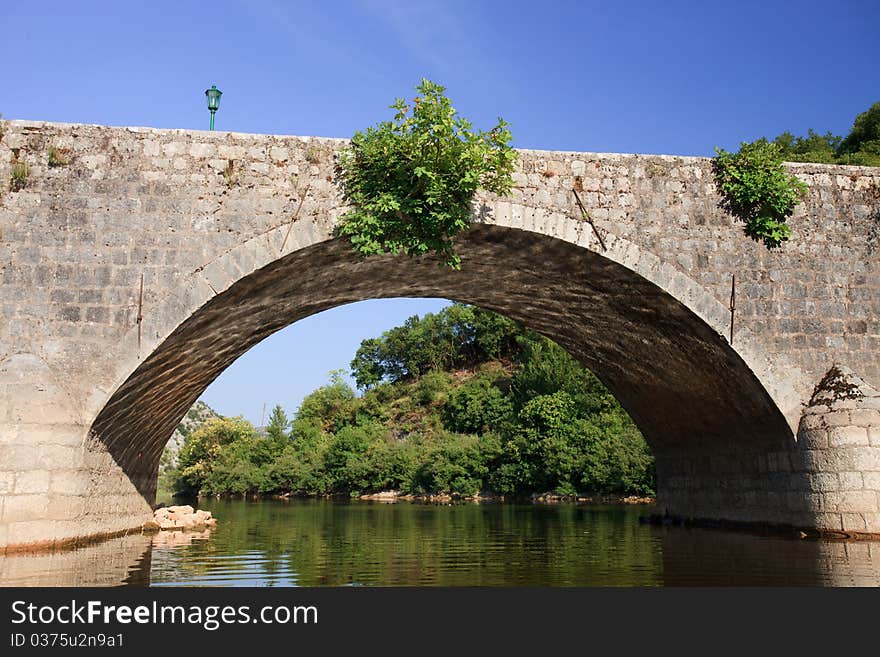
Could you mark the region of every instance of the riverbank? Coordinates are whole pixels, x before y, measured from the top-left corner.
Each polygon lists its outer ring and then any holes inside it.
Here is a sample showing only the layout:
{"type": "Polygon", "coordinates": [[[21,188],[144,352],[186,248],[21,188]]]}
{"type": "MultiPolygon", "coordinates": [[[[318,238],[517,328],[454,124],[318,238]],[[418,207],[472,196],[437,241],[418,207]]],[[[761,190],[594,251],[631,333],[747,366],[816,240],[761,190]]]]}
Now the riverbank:
{"type": "Polygon", "coordinates": [[[414,502],[435,504],[440,503],[519,503],[528,502],[544,504],[573,503],[596,504],[655,504],[656,498],[649,496],[597,494],[598,495],[557,495],[548,493],[526,497],[519,497],[482,493],[470,496],[454,494],[407,494],[396,491],[383,491],[376,493],[360,495],[355,499],[369,501],[394,502],[414,502]]]}

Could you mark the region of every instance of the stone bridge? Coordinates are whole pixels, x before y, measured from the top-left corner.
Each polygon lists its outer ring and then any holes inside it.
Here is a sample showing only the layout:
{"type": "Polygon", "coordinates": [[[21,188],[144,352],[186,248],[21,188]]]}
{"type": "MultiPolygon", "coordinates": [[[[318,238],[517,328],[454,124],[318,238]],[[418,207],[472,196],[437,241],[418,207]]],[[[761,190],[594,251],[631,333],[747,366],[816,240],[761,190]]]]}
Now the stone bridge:
{"type": "Polygon", "coordinates": [[[0,147],[0,544],[13,547],[64,542],[136,529],[151,515],[160,453],[178,421],[206,387],[235,359],[268,335],[306,316],[342,304],[378,297],[446,297],[498,311],[554,339],[584,363],[612,390],[639,426],[656,454],[660,510],[683,517],[786,525],[843,532],[880,532],[880,202],[880,169],[806,164],[789,166],[810,188],[791,221],[793,239],[773,252],[744,236],[741,224],[720,210],[707,158],[523,151],[511,196],[477,199],[473,227],[456,241],[464,262],[460,272],[441,268],[429,258],[378,257],[361,260],[332,231],[344,208],[334,181],[334,152],[346,142],[329,139],[7,121],[0,147]],[[574,188],[590,213],[592,226],[576,208],[574,188]],[[735,312],[730,311],[733,275],[736,279],[735,312]]]}

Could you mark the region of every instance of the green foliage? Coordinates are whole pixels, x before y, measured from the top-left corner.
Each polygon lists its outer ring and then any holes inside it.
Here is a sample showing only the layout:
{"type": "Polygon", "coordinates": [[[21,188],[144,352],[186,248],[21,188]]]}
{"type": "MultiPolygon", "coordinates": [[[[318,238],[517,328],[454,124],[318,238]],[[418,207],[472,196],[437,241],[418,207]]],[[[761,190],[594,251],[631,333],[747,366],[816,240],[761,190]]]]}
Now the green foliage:
{"type": "Polygon", "coordinates": [[[435,370],[429,372],[420,378],[417,385],[416,396],[417,402],[424,405],[433,404],[439,402],[445,402],[450,388],[450,381],[447,373],[439,370],[435,370]]]}
{"type": "Polygon", "coordinates": [[[490,490],[513,496],[551,492],[568,495],[581,492],[650,494],[654,488],[653,459],[640,433],[607,389],[559,346],[500,317],[469,306],[454,304],[440,313],[410,320],[375,340],[364,341],[355,362],[381,378],[370,385],[361,399],[356,396],[339,371],[332,372],[328,383],[305,398],[292,424],[278,405],[273,411],[264,438],[240,418],[210,421],[187,436],[172,482],[178,491],[234,494],[280,492],[309,495],[345,495],[386,490],[416,493],[471,495],[490,490]]]}
{"type": "Polygon", "coordinates": [[[456,493],[464,495],[475,495],[483,489],[491,469],[491,464],[500,451],[500,443],[497,437],[492,434],[484,434],[480,436],[466,436],[458,434],[439,435],[432,448],[425,453],[413,478],[413,488],[415,492],[432,493],[456,493]]]}
{"type": "Polygon", "coordinates": [[[473,131],[471,124],[459,115],[443,92],[445,88],[423,78],[417,89],[419,94],[410,106],[401,98],[391,106],[396,112],[393,120],[355,134],[348,148],[343,149],[339,157],[337,175],[345,198],[354,208],[342,217],[339,233],[349,237],[355,251],[364,256],[387,253],[417,256],[432,252],[439,255],[443,263],[456,269],[460,267],[460,258],[454,251],[452,238],[470,224],[471,200],[479,188],[505,195],[512,186],[512,174],[516,156],[509,145],[511,134],[502,118],[490,132],[473,131]]]}
{"type": "Polygon", "coordinates": [[[283,449],[286,445],[288,441],[291,422],[280,405],[276,405],[273,409],[267,425],[265,429],[267,438],[275,443],[279,449],[283,449]]]}
{"type": "Polygon", "coordinates": [[[485,310],[462,304],[454,304],[435,314],[427,314],[423,318],[411,317],[403,325],[385,332],[381,337],[364,340],[351,363],[352,374],[359,388],[368,389],[383,381],[399,382],[435,371],[468,367],[492,359],[505,359],[518,348],[517,337],[522,331],[513,321],[485,310]]]}
{"type": "Polygon", "coordinates": [[[721,149],[716,149],[717,154],[712,163],[716,184],[722,197],[720,206],[746,223],[745,232],[752,239],[763,242],[767,248],[776,248],[791,235],[791,228],[784,222],[792,214],[797,203],[806,193],[806,184],[784,171],[780,146],[763,138],[751,143],[742,143],[738,153],[731,153],[721,149]]]}
{"type": "Polygon", "coordinates": [[[529,400],[542,395],[549,395],[559,391],[564,391],[571,397],[581,415],[587,415],[619,409],[619,405],[614,397],[591,372],[583,367],[558,345],[544,337],[530,333],[526,333],[519,338],[520,350],[517,359],[519,366],[511,381],[512,397],[516,409],[520,411],[529,400]]]}
{"type": "Polygon", "coordinates": [[[60,149],[50,145],[48,149],[48,163],[49,167],[57,167],[69,165],[69,151],[66,149],[60,149]]]}
{"type": "Polygon", "coordinates": [[[14,156],[12,162],[11,174],[9,186],[10,190],[15,192],[25,188],[27,184],[29,175],[29,168],[25,160],[21,159],[17,156],[14,156]]]}
{"type": "Polygon", "coordinates": [[[781,156],[784,160],[802,162],[835,163],[838,149],[842,140],[840,136],[836,136],[829,132],[822,136],[810,129],[806,137],[795,137],[791,132],[786,132],[776,137],[773,142],[779,147],[781,156]]]}
{"type": "Polygon", "coordinates": [[[445,406],[444,425],[451,431],[468,434],[480,434],[501,429],[514,410],[512,402],[494,383],[491,379],[484,376],[476,376],[451,394],[445,406]]]}
{"type": "Polygon", "coordinates": [[[296,416],[296,420],[311,420],[317,422],[323,430],[333,432],[354,421],[354,417],[357,404],[356,395],[349,385],[343,380],[343,373],[340,369],[330,373],[330,383],[314,391],[303,400],[296,416]]]}
{"type": "MultiPolygon", "coordinates": [[[[215,467],[222,462],[222,468],[225,472],[231,465],[231,458],[222,453],[226,450],[240,452],[233,446],[237,443],[249,441],[257,436],[252,424],[241,418],[212,418],[188,436],[180,450],[178,458],[178,466],[174,480],[175,491],[191,494],[201,492],[225,492],[224,488],[214,485],[220,483],[213,478],[215,467]]],[[[227,473],[220,474],[223,479],[227,473]]]]}
{"type": "Polygon", "coordinates": [[[843,164],[858,164],[868,166],[880,166],[880,102],[876,102],[867,110],[856,117],[850,133],[840,144],[838,152],[843,164]]]}
{"type": "Polygon", "coordinates": [[[783,159],[789,161],[870,166],[880,166],[880,102],[876,102],[864,112],[856,116],[853,126],[849,134],[844,139],[829,132],[822,136],[809,129],[807,137],[796,137],[787,131],[775,138],[774,143],[780,147],[783,159]]]}
{"type": "Polygon", "coordinates": [[[656,488],[656,480],[653,455],[638,430],[630,423],[625,422],[617,426],[612,426],[607,422],[594,434],[586,449],[583,462],[579,466],[579,489],[604,493],[627,492],[643,495],[653,495],[656,488]]]}

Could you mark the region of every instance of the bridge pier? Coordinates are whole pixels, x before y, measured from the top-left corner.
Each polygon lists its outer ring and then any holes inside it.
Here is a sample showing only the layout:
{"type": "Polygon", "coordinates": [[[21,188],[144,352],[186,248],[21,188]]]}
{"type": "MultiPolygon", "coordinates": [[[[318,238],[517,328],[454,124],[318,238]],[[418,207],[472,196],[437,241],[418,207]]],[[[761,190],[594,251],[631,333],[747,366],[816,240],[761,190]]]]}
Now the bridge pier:
{"type": "Polygon", "coordinates": [[[839,532],[880,534],[880,394],[847,369],[834,367],[819,385],[801,419],[796,441],[774,450],[736,447],[720,448],[716,445],[706,449],[657,450],[658,513],[683,519],[783,526],[839,532]]]}

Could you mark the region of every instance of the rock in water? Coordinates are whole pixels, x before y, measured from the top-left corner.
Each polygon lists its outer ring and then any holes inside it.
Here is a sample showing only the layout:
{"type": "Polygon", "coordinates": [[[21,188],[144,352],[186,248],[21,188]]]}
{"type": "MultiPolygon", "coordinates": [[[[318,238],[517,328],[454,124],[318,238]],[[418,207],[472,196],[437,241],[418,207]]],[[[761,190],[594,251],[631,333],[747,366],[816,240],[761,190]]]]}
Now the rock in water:
{"type": "Polygon", "coordinates": [[[200,529],[215,526],[217,522],[210,511],[200,510],[194,510],[192,506],[185,505],[158,508],[154,512],[154,520],[144,525],[144,529],[177,530],[200,529]]]}

